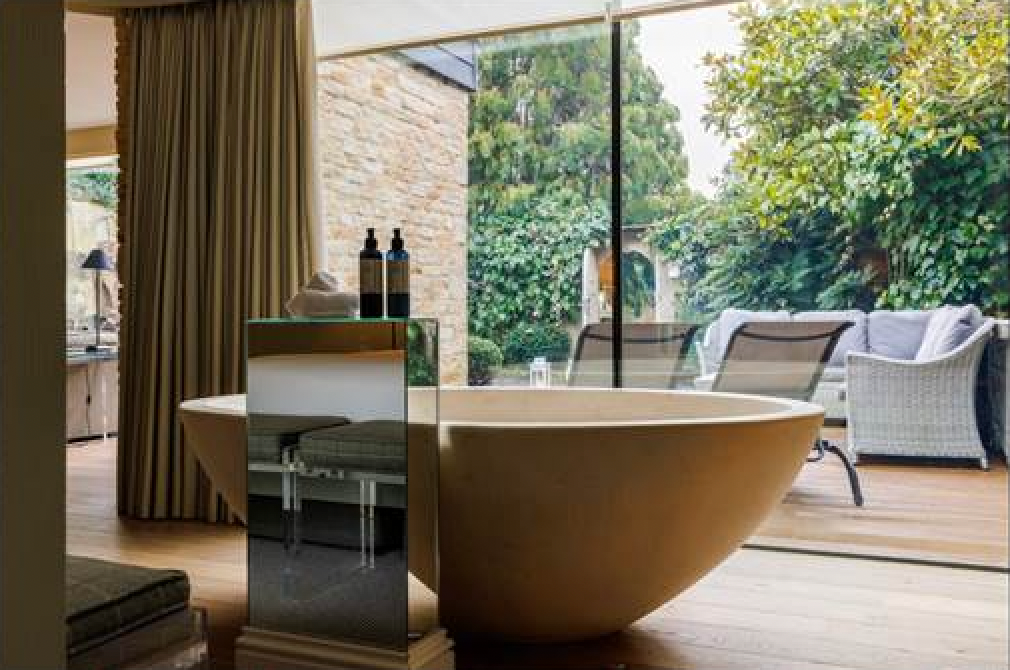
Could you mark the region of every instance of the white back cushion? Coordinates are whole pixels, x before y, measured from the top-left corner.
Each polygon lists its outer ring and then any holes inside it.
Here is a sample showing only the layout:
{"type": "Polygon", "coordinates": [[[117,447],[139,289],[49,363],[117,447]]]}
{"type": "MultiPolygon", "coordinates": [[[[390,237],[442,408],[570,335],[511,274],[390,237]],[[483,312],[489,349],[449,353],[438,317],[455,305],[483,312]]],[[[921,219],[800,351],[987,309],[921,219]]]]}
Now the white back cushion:
{"type": "Polygon", "coordinates": [[[800,312],[793,315],[793,319],[797,321],[852,321],[854,325],[844,331],[831,354],[828,366],[844,367],[847,353],[852,352],[864,353],[868,350],[867,327],[867,316],[862,310],[838,310],[836,311],[820,311],[800,312]]]}
{"type": "Polygon", "coordinates": [[[983,319],[981,312],[973,304],[961,307],[947,306],[935,310],[930,319],[921,343],[915,358],[919,361],[932,360],[940,357],[954,350],[968,339],[980,325],[983,319]]]}
{"type": "Polygon", "coordinates": [[[932,312],[911,310],[895,311],[877,310],[869,314],[867,318],[868,348],[869,353],[900,360],[914,360],[924,337],[932,312]]]}

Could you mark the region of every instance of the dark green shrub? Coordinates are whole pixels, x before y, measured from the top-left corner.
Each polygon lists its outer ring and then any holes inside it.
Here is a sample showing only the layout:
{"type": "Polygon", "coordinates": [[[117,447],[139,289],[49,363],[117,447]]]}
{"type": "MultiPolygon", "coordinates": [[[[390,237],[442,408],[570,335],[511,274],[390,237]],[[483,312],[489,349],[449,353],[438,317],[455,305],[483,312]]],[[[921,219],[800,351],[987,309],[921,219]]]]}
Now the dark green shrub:
{"type": "Polygon", "coordinates": [[[468,384],[476,386],[485,386],[491,383],[493,370],[503,364],[503,355],[499,347],[492,341],[479,337],[470,337],[468,341],[468,384]]]}
{"type": "Polygon", "coordinates": [[[519,325],[507,334],[504,344],[504,358],[507,363],[527,363],[539,356],[546,357],[549,361],[558,362],[567,360],[571,344],[570,337],[565,330],[554,324],[538,324],[519,325]]]}
{"type": "Polygon", "coordinates": [[[438,384],[437,373],[437,349],[425,329],[418,322],[410,322],[407,327],[407,384],[411,387],[432,386],[438,384]]]}

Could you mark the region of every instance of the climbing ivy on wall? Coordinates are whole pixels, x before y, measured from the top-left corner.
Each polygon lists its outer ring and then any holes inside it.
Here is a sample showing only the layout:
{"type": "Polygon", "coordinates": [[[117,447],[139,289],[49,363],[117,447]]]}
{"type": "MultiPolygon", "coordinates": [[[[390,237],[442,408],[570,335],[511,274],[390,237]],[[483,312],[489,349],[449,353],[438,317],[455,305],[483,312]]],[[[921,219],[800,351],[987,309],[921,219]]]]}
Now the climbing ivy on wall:
{"type": "Polygon", "coordinates": [[[556,196],[525,199],[502,211],[488,211],[471,220],[468,293],[470,333],[501,344],[510,330],[520,325],[538,323],[563,324],[577,320],[580,308],[583,249],[602,246],[610,236],[610,211],[598,201],[587,205],[577,199],[556,196]]]}

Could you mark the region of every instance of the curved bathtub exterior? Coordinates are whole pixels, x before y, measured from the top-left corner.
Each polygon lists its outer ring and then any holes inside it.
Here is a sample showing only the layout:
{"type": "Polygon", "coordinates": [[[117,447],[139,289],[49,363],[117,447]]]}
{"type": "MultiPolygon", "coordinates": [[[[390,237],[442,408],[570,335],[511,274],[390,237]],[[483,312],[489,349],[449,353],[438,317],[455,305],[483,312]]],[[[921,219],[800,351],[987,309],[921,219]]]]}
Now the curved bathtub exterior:
{"type": "Polygon", "coordinates": [[[531,641],[557,641],[594,637],[622,629],[687,589],[741,545],[786,493],[809,452],[823,417],[821,408],[812,405],[717,394],[637,391],[470,391],[457,400],[451,391],[442,396],[443,434],[440,458],[440,603],[442,623],[452,631],[531,641]]]}
{"type": "Polygon", "coordinates": [[[187,443],[206,474],[235,515],[245,523],[247,506],[247,421],[244,395],[228,395],[190,400],[181,403],[179,414],[187,443]]]}
{"type": "Polygon", "coordinates": [[[808,453],[823,419],[821,407],[804,403],[727,394],[632,390],[449,389],[441,390],[439,464],[439,605],[442,624],[452,632],[538,642],[589,638],[621,630],[685,590],[739,547],[787,492],[808,453]]]}

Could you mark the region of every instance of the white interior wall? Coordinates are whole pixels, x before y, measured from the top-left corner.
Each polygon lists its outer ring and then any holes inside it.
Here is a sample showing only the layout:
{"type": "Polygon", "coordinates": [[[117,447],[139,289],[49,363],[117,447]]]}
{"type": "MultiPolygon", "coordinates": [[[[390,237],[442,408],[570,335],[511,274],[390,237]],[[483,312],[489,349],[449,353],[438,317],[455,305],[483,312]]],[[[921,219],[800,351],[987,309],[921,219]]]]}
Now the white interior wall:
{"type": "Polygon", "coordinates": [[[65,20],[66,48],[66,114],[67,128],[71,130],[113,125],[116,119],[115,62],[115,21],[110,17],[67,12],[65,20]]]}
{"type": "Polygon", "coordinates": [[[390,351],[380,355],[309,354],[266,356],[251,359],[248,364],[247,411],[252,414],[339,416],[356,421],[379,419],[402,419],[404,415],[405,384],[402,351],[390,351]]]}

